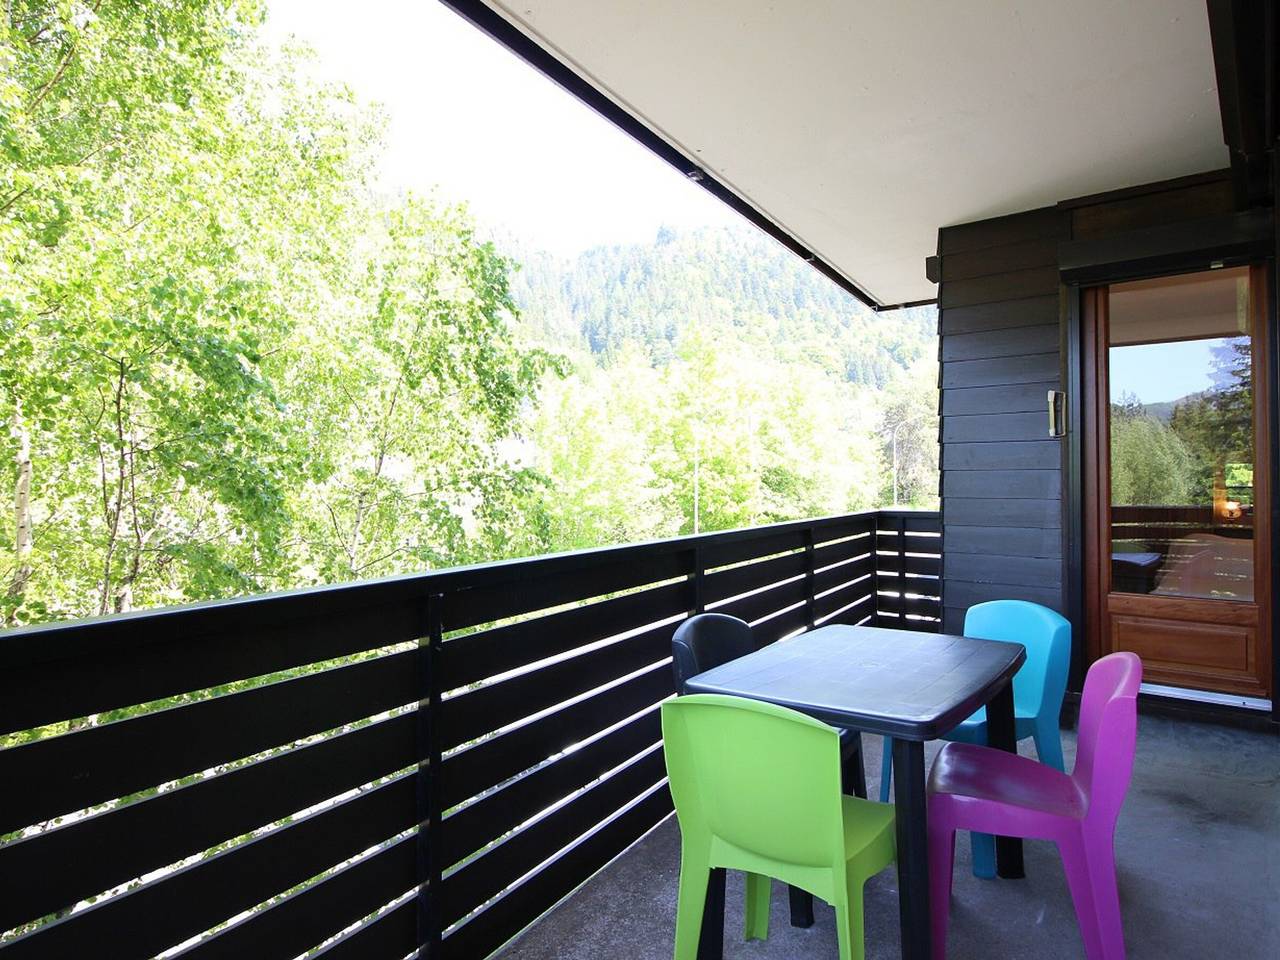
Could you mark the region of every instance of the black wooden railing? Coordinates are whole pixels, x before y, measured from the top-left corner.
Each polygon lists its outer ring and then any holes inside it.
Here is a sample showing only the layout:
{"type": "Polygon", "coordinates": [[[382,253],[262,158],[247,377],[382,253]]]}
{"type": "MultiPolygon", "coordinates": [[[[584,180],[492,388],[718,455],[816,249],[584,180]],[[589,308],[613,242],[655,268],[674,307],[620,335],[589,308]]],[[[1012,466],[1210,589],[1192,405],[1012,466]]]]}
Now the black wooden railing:
{"type": "Polygon", "coordinates": [[[716,609],[749,619],[762,643],[829,621],[937,629],[938,526],[936,515],[887,510],[22,630],[0,636],[0,819],[0,960],[79,956],[217,958],[326,958],[485,957],[669,814],[656,706],[672,693],[668,644],[674,624],[695,610],[716,609]]]}

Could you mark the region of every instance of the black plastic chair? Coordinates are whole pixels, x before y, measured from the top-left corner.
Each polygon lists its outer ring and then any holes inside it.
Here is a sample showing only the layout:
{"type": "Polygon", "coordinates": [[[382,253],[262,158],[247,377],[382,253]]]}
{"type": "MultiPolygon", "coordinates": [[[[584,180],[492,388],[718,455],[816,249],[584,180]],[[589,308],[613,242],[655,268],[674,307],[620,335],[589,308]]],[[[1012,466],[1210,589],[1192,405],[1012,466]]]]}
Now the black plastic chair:
{"type": "MultiPolygon", "coordinates": [[[[757,650],[750,626],[741,619],[723,614],[705,613],[688,618],[678,627],[672,638],[673,669],[676,693],[683,694],[687,680],[698,674],[757,650]]],[[[841,730],[842,789],[858,797],[867,798],[861,738],[857,731],[841,730]]],[[[812,897],[807,892],[795,887],[789,887],[792,926],[807,927],[813,924],[812,897]]]]}

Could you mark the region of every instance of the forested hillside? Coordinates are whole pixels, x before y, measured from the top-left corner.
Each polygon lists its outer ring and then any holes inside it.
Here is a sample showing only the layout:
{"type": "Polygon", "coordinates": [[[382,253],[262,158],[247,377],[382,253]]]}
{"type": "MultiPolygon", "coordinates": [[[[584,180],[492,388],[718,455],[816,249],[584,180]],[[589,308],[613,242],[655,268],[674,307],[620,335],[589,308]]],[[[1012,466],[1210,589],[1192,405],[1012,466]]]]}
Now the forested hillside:
{"type": "Polygon", "coordinates": [[[681,232],[662,227],[652,243],[592,248],[574,259],[558,258],[505,237],[496,242],[521,265],[511,276],[511,290],[524,318],[548,343],[563,347],[585,347],[597,355],[612,356],[628,344],[640,346],[657,365],[673,358],[680,330],[690,325],[727,326],[737,337],[783,357],[813,362],[857,385],[883,387],[924,356],[936,357],[936,320],[932,310],[909,310],[878,316],[774,241],[745,224],[735,228],[710,228],[681,232]]]}

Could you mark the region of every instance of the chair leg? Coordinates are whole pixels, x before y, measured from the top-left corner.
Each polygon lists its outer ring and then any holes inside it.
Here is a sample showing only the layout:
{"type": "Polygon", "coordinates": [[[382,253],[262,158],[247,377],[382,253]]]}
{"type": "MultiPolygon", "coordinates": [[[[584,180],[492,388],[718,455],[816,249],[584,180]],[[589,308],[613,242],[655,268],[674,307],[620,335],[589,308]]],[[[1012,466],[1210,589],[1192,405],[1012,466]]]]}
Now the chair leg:
{"type": "Polygon", "coordinates": [[[682,849],[677,905],[674,960],[696,960],[697,956],[710,873],[710,868],[706,856],[690,851],[687,847],[682,849]]]}
{"type": "Polygon", "coordinates": [[[842,901],[834,904],[836,916],[838,943],[838,955],[841,960],[864,960],[865,950],[863,889],[865,879],[846,870],[845,886],[842,901]]]}
{"type": "Polygon", "coordinates": [[[1093,894],[1099,945],[1101,949],[1100,960],[1125,960],[1125,949],[1121,917],[1114,852],[1113,838],[1109,836],[1090,837],[1086,835],[1084,842],[1093,894]]]}
{"type": "Polygon", "coordinates": [[[867,792],[861,734],[856,734],[852,747],[842,758],[842,790],[845,794],[849,794],[863,799],[867,799],[867,792]]]}
{"type": "MultiPolygon", "coordinates": [[[[945,960],[946,944],[953,876],[955,831],[948,825],[936,825],[931,821],[929,825],[929,871],[930,893],[930,918],[932,949],[932,960],[945,960]]],[[[994,844],[992,840],[992,853],[994,861],[994,844]]]]}
{"type": "Polygon", "coordinates": [[[883,739],[882,766],[880,786],[880,802],[888,803],[889,799],[890,787],[892,780],[892,747],[893,741],[891,737],[885,736],[883,739]]]}
{"type": "Polygon", "coordinates": [[[813,900],[812,895],[803,889],[788,885],[790,920],[790,926],[798,928],[808,928],[814,925],[813,900]]]}
{"type": "Polygon", "coordinates": [[[771,880],[768,876],[747,872],[745,879],[745,920],[744,939],[767,940],[770,916],[771,880]]]}
{"type": "Polygon", "coordinates": [[[984,879],[992,879],[996,877],[995,839],[992,835],[975,832],[971,832],[970,841],[972,864],[972,869],[974,876],[984,879]]]}
{"type": "Polygon", "coordinates": [[[1037,721],[1034,730],[1033,736],[1038,758],[1041,762],[1061,772],[1065,772],[1065,764],[1061,742],[1061,736],[1057,723],[1056,717],[1046,717],[1037,721]]]}
{"type": "Polygon", "coordinates": [[[1093,884],[1083,837],[1078,835],[1058,843],[1067,882],[1072,898],[1087,960],[1102,960],[1104,955],[1098,922],[1098,912],[1096,904],[1096,893],[1093,884]]]}

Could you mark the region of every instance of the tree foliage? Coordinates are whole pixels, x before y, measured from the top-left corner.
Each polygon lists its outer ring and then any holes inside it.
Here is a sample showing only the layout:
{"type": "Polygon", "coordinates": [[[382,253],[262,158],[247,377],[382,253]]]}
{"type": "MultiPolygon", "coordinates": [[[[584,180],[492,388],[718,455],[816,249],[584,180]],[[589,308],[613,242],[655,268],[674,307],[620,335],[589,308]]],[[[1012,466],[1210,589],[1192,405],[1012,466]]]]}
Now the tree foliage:
{"type": "Polygon", "coordinates": [[[770,241],[743,230],[660,231],[653,243],[594,249],[571,262],[480,234],[463,208],[417,197],[379,195],[373,173],[382,145],[382,116],[342,86],[318,81],[302,48],[268,49],[258,35],[265,11],[257,0],[12,0],[0,25],[0,387],[4,499],[14,507],[0,531],[0,618],[12,625],[872,507],[885,492],[886,430],[908,417],[914,426],[898,435],[904,501],[927,503],[937,493],[933,385],[922,372],[929,356],[929,316],[876,317],[770,241]]]}
{"type": "Polygon", "coordinates": [[[1191,503],[1192,477],[1195,465],[1193,456],[1176,432],[1167,425],[1144,411],[1139,403],[1131,398],[1111,405],[1111,503],[1118,505],[1183,505],[1191,503]]]}

